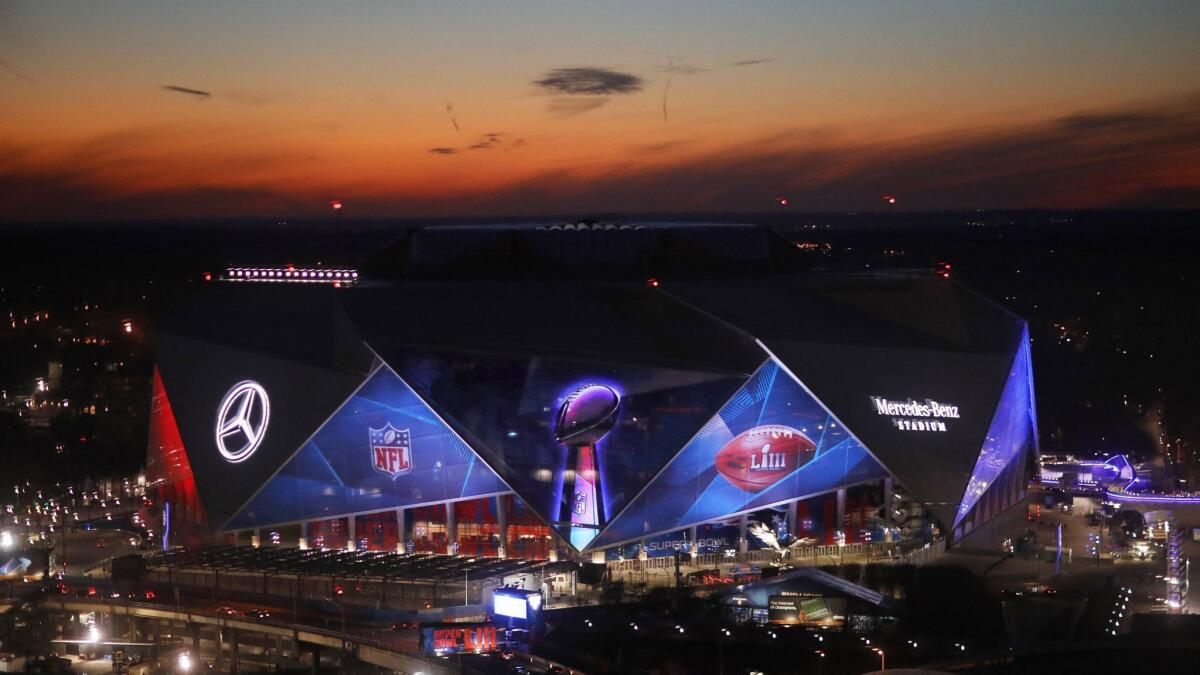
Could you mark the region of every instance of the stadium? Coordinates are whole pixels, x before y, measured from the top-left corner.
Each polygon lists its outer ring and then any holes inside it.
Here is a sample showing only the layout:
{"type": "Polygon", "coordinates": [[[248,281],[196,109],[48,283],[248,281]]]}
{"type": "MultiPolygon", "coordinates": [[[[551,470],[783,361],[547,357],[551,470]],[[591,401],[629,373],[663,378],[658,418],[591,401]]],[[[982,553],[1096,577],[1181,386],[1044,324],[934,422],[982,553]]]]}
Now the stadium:
{"type": "Polygon", "coordinates": [[[948,269],[833,270],[822,252],[752,225],[587,223],[425,227],[409,229],[358,268],[255,266],[249,260],[212,276],[158,321],[147,483],[164,505],[164,548],[212,543],[602,562],[691,554],[729,556],[807,546],[957,544],[1021,503],[1037,460],[1037,430],[1026,322],[953,280],[948,269]]]}

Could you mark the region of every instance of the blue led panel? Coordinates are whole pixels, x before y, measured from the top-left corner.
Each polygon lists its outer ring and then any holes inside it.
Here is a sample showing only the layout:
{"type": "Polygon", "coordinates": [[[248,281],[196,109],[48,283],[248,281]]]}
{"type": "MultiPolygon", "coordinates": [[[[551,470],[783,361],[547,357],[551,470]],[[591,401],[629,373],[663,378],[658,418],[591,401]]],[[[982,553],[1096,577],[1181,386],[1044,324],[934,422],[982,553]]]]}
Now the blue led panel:
{"type": "Polygon", "coordinates": [[[767,362],[737,391],[591,545],[595,548],[675,530],[690,525],[720,519],[727,515],[884,477],[888,474],[849,433],[834,420],[830,413],[772,360],[767,362]]]}
{"type": "Polygon", "coordinates": [[[362,385],[230,522],[226,529],[237,529],[499,493],[509,489],[475,454],[389,367],[382,366],[362,385]]]}
{"type": "Polygon", "coordinates": [[[381,356],[443,416],[541,518],[556,528],[578,550],[586,548],[605,523],[639,491],[746,380],[745,376],[522,356],[381,349],[381,356]],[[579,413],[600,415],[580,427],[595,430],[599,433],[583,434],[589,453],[570,440],[560,441],[560,412],[588,399],[579,413]],[[604,395],[606,390],[613,396],[579,398],[584,391],[604,395]],[[586,519],[592,527],[579,526],[586,519]]]}
{"type": "Polygon", "coordinates": [[[1035,442],[1036,430],[1028,332],[1026,328],[1011,367],[1007,380],[961,502],[955,516],[954,527],[964,518],[1005,468],[1028,447],[1035,442]]]}

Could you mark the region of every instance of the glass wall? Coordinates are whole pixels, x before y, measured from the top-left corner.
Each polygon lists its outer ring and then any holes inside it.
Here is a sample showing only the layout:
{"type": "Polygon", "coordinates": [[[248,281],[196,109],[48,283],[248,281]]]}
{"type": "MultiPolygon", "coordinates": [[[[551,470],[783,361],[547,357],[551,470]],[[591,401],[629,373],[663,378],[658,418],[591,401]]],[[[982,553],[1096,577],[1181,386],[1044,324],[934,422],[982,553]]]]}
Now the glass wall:
{"type": "Polygon", "coordinates": [[[587,415],[597,415],[596,419],[583,419],[581,425],[601,424],[606,428],[586,442],[594,452],[595,482],[599,486],[598,521],[603,525],[632,498],[743,382],[739,376],[516,356],[452,353],[418,353],[402,350],[382,355],[413,388],[429,401],[525,502],[580,549],[597,533],[572,531],[572,513],[592,511],[575,476],[580,465],[580,446],[559,440],[558,418],[572,395],[591,385],[606,388],[612,395],[587,415]]]}
{"type": "Polygon", "coordinates": [[[427,505],[406,510],[406,520],[410,529],[410,539],[413,543],[413,552],[426,552],[443,554],[448,551],[447,509],[444,504],[427,505]]]}
{"type": "Polygon", "coordinates": [[[837,423],[831,414],[773,361],[766,362],[697,434],[592,544],[602,546],[718,519],[736,513],[830,491],[839,487],[883,479],[887,474],[859,442],[837,423]]]}
{"type": "Polygon", "coordinates": [[[363,384],[231,521],[228,529],[240,529],[357,512],[382,511],[386,508],[509,491],[501,480],[396,374],[384,366],[363,384]]]}
{"type": "Polygon", "coordinates": [[[973,526],[989,519],[1012,504],[1024,494],[1026,458],[1036,449],[1036,424],[1028,333],[1026,328],[1019,348],[1015,356],[1004,388],[961,502],[956,513],[954,524],[957,537],[973,526]],[[1013,491],[1013,481],[1023,484],[1021,490],[1013,491]],[[958,527],[965,522],[967,528],[958,527]]]}
{"type": "Polygon", "coordinates": [[[496,511],[497,499],[492,497],[455,502],[453,506],[455,511],[458,548],[459,554],[471,556],[497,556],[500,543],[500,532],[498,515],[496,511]]]}

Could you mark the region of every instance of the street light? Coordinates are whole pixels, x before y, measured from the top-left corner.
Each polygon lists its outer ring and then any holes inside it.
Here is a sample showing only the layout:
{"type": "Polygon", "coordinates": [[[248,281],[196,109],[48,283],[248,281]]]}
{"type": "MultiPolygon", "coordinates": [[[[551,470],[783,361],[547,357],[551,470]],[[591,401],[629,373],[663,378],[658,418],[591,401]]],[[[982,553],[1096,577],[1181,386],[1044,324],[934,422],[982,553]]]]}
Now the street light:
{"type": "Polygon", "coordinates": [[[879,648],[875,648],[874,650],[880,657],[881,661],[881,665],[880,670],[886,670],[885,651],[879,648]]]}

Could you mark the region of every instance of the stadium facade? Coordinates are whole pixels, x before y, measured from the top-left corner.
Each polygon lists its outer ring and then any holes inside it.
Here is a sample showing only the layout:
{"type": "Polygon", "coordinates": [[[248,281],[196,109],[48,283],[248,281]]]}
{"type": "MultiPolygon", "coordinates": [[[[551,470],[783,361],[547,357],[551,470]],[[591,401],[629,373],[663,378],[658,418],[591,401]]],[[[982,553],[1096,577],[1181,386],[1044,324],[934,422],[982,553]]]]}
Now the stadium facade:
{"type": "MultiPolygon", "coordinates": [[[[316,547],[448,552],[474,555],[624,557],[753,548],[778,542],[957,541],[1022,500],[1037,458],[1037,433],[1028,331],[1024,321],[934,270],[847,273],[817,270],[801,247],[754,225],[588,224],[431,227],[407,231],[344,283],[205,283],[159,321],[147,470],[165,508],[168,544],[221,540],[316,547]]],[[[244,266],[225,273],[226,280],[258,280],[277,273],[244,266]]]]}

